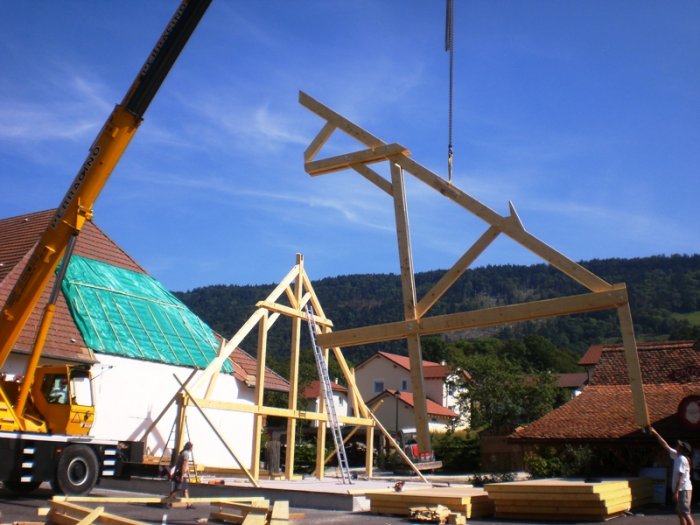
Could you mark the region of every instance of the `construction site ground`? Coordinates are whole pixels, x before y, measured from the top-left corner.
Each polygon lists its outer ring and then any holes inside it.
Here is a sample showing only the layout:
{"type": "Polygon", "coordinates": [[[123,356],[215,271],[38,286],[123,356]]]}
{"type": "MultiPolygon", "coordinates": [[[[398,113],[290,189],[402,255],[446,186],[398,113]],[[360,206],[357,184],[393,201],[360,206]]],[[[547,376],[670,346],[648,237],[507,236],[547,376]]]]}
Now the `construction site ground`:
{"type": "MultiPolygon", "coordinates": [[[[317,525],[347,524],[388,525],[411,523],[409,518],[398,516],[375,515],[366,511],[328,508],[335,500],[333,494],[348,495],[348,491],[358,494],[365,490],[374,490],[391,487],[393,480],[359,480],[350,487],[334,479],[319,481],[314,478],[295,481],[262,481],[263,488],[271,501],[283,500],[290,501],[291,524],[298,523],[317,525]],[[291,504],[300,491],[304,494],[301,504],[291,504]]],[[[152,524],[206,524],[210,509],[208,503],[196,504],[192,510],[179,506],[167,508],[152,504],[126,503],[122,501],[113,503],[99,503],[107,512],[130,519],[152,524]]],[[[50,507],[53,494],[48,487],[44,486],[29,496],[19,496],[0,489],[0,524],[22,523],[44,523],[45,519],[40,515],[39,509],[50,507]]],[[[151,481],[145,482],[133,481],[113,481],[102,485],[93,491],[92,496],[117,498],[165,495],[168,490],[167,482],[151,481]]],[[[677,523],[678,519],[670,505],[655,505],[636,510],[632,513],[614,518],[610,522],[621,525],[668,525],[677,523]]],[[[218,485],[201,484],[192,486],[191,497],[220,497],[224,492],[232,496],[246,495],[243,485],[218,485]]],[[[504,520],[492,518],[470,518],[467,523],[485,525],[507,524],[522,525],[544,522],[504,520]]],[[[567,520],[567,525],[578,525],[567,520]]]]}

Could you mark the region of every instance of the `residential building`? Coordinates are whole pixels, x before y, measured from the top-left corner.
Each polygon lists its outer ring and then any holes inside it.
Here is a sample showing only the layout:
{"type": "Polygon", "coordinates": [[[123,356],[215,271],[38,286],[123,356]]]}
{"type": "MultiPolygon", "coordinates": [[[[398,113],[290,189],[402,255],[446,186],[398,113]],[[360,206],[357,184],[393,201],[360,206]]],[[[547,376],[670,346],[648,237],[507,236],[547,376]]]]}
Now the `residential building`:
{"type": "MultiPolygon", "coordinates": [[[[590,375],[590,384],[575,398],[529,425],[516,431],[509,440],[518,445],[525,452],[539,445],[552,445],[557,446],[583,444],[612,454],[626,463],[631,475],[640,468],[658,462],[665,463],[664,455],[653,438],[635,423],[632,395],[623,345],[593,345],[578,363],[587,368],[590,375]]],[[[700,350],[700,341],[638,343],[638,354],[646,405],[650,422],[670,444],[681,438],[691,443],[694,448],[700,447],[700,350]]]]}
{"type": "MultiPolygon", "coordinates": [[[[222,339],[151,276],[95,224],[87,221],[79,237],[56,307],[56,312],[41,359],[41,364],[71,363],[89,366],[92,370],[96,417],[90,433],[97,438],[139,440],[167,406],[179,388],[178,380],[183,382],[194,373],[194,380],[216,355],[222,339]]],[[[35,244],[54,215],[53,209],[0,220],[0,304],[3,304],[27,262],[35,244]]],[[[205,385],[192,393],[203,397],[205,388],[209,388],[213,399],[254,404],[255,360],[241,349],[236,349],[214,385],[205,385]]],[[[217,467],[239,467],[199,411],[188,410],[185,438],[195,443],[195,460],[199,465],[217,467]]],[[[253,417],[252,413],[228,412],[207,409],[214,417],[221,433],[228,436],[239,458],[248,466],[251,462],[253,417]]],[[[2,370],[8,376],[23,374],[41,316],[54,281],[52,277],[2,370]]],[[[146,452],[153,456],[163,456],[174,444],[175,407],[171,406],[160,419],[146,440],[146,452]]],[[[266,370],[266,389],[289,391],[288,382],[270,370],[266,370]]]]}
{"type": "MultiPolygon", "coordinates": [[[[400,429],[416,428],[414,397],[412,392],[392,390],[387,389],[367,402],[368,406],[374,407],[373,412],[385,428],[390,432],[396,434],[400,429]]],[[[427,407],[429,431],[444,433],[458,421],[459,414],[427,398],[427,407]]]]}
{"type": "MultiPolygon", "coordinates": [[[[321,412],[321,400],[324,395],[322,391],[320,380],[315,380],[305,387],[301,393],[302,398],[307,400],[307,410],[315,412],[321,412]]],[[[330,381],[336,416],[340,417],[349,415],[351,412],[348,407],[348,388],[339,384],[335,381],[330,381]]],[[[318,421],[314,421],[313,426],[318,428],[318,421]]],[[[339,422],[339,426],[343,426],[343,422],[339,422]]]]}
{"type": "MultiPolygon", "coordinates": [[[[396,425],[401,424],[398,428],[415,427],[415,417],[413,408],[412,385],[410,374],[410,362],[408,357],[384,352],[378,352],[355,367],[355,380],[362,397],[369,406],[381,398],[385,399],[384,405],[394,405],[392,413],[388,407],[380,407],[376,413],[383,415],[379,419],[389,429],[396,429],[396,425]],[[393,397],[394,401],[387,403],[388,397],[393,397]],[[398,418],[397,413],[402,414],[398,418]]],[[[463,371],[453,371],[443,363],[423,361],[423,374],[430,421],[432,430],[445,430],[449,425],[456,424],[460,426],[468,423],[468,414],[460,414],[455,387],[457,378],[468,379],[468,374],[463,371]]]]}
{"type": "Polygon", "coordinates": [[[560,373],[557,377],[557,386],[561,389],[566,392],[566,396],[567,400],[573,399],[580,394],[588,383],[589,379],[589,376],[587,372],[577,372],[573,373],[560,373]]]}

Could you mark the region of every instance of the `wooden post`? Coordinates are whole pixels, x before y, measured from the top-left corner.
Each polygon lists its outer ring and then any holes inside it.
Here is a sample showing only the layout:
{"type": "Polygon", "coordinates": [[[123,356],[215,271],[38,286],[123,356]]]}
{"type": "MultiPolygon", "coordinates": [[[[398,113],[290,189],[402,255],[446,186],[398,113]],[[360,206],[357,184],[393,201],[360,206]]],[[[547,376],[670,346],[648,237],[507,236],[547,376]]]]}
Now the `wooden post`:
{"type": "MultiPolygon", "coordinates": [[[[292,318],[292,332],[290,354],[290,390],[288,404],[289,410],[297,410],[298,394],[299,367],[301,316],[292,318]]],[[[287,425],[287,446],[285,462],[285,475],[287,480],[292,480],[294,473],[294,462],[296,435],[296,419],[289,419],[287,425]]],[[[303,283],[303,256],[297,253],[296,260],[296,265],[298,269],[295,281],[294,295],[297,307],[301,302],[303,283]]]]}
{"type": "Polygon", "coordinates": [[[372,426],[366,428],[366,452],[365,457],[366,473],[369,479],[373,476],[373,465],[374,443],[374,427],[372,426]]]}
{"type": "Polygon", "coordinates": [[[182,448],[183,448],[185,441],[184,435],[186,430],[186,417],[187,395],[183,385],[181,384],[181,389],[178,393],[175,432],[175,438],[174,449],[172,454],[172,458],[176,458],[182,448]]]}
{"type": "MultiPolygon", "coordinates": [[[[400,262],[404,309],[404,315],[407,322],[417,324],[416,305],[417,301],[416,295],[407,207],[405,196],[403,173],[401,168],[396,164],[391,162],[391,172],[399,256],[400,262]]],[[[419,334],[407,337],[410,368],[411,384],[413,395],[418,447],[420,452],[431,452],[428,425],[427,405],[423,373],[423,364],[422,353],[419,334]]]]}
{"type": "Polygon", "coordinates": [[[630,382],[634,409],[635,421],[640,427],[646,427],[650,425],[650,421],[643,388],[642,379],[631,313],[628,302],[623,303],[617,310],[622,332],[624,350],[630,382]]]}
{"type": "Polygon", "coordinates": [[[254,416],[253,441],[251,464],[251,475],[258,481],[260,472],[259,461],[261,449],[261,435],[263,428],[263,416],[259,411],[264,404],[265,371],[266,365],[267,331],[268,314],[267,313],[261,317],[259,322],[258,335],[257,362],[255,392],[255,401],[258,411],[254,416]]]}

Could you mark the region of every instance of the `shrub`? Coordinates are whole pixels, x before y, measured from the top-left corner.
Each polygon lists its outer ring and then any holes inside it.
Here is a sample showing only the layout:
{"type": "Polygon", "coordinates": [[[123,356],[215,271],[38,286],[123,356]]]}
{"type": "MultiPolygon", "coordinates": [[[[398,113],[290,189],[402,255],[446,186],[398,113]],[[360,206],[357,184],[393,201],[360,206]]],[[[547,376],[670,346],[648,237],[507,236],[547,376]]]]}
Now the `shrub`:
{"type": "Polygon", "coordinates": [[[567,477],[586,477],[592,474],[592,464],[594,455],[590,448],[586,446],[578,446],[566,445],[563,449],[559,450],[554,447],[544,447],[535,452],[526,454],[525,459],[525,468],[532,478],[567,477]]]}
{"type": "Polygon", "coordinates": [[[432,434],[432,444],[434,453],[437,460],[441,460],[443,464],[442,470],[448,472],[472,472],[479,469],[480,458],[479,453],[478,439],[476,434],[472,432],[459,431],[445,434],[432,434]]]}

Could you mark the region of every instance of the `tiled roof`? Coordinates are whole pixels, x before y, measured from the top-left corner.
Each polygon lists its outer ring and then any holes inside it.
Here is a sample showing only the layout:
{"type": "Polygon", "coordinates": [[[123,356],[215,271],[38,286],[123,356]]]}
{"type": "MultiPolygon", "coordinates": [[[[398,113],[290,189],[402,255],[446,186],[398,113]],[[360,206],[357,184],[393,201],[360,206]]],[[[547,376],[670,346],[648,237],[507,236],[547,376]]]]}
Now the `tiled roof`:
{"type": "MultiPolygon", "coordinates": [[[[642,376],[643,384],[683,383],[700,381],[700,344],[696,341],[675,341],[677,342],[643,343],[637,345],[637,349],[642,376]]],[[[623,345],[605,345],[603,349],[600,360],[594,369],[590,384],[625,384],[629,383],[623,345]]]]}
{"type": "MultiPolygon", "coordinates": [[[[452,372],[450,368],[437,362],[423,360],[423,375],[425,379],[444,379],[452,372]]],[[[361,363],[357,365],[356,370],[362,367],[372,359],[380,358],[384,358],[398,366],[406,370],[410,370],[410,361],[409,357],[391,353],[380,351],[361,363]]]]}
{"type": "MultiPolygon", "coordinates": [[[[640,431],[634,420],[631,388],[627,385],[589,385],[580,395],[531,424],[515,433],[512,437],[524,439],[571,440],[605,440],[622,438],[640,431]]],[[[655,424],[675,414],[682,399],[690,395],[700,394],[700,382],[693,385],[650,385],[643,387],[651,424],[655,424]]]]}
{"type": "MultiPolygon", "coordinates": [[[[599,360],[593,372],[591,384],[586,387],[580,395],[526,427],[517,431],[512,437],[517,439],[550,440],[605,440],[621,438],[640,432],[634,421],[632,397],[622,345],[609,345],[601,348],[599,360]]],[[[646,343],[638,345],[639,360],[650,422],[656,426],[659,422],[663,424],[674,417],[682,400],[690,395],[700,395],[700,346],[696,340],[666,343],[646,343]]]]}
{"type": "Polygon", "coordinates": [[[562,373],[558,375],[557,382],[557,386],[561,388],[577,388],[581,387],[585,384],[588,379],[588,374],[584,372],[579,373],[562,373]]]}
{"type": "MultiPolygon", "coordinates": [[[[257,360],[252,356],[240,348],[236,348],[229,358],[234,364],[234,375],[241,381],[251,387],[255,387],[255,382],[257,367],[257,360]]],[[[265,389],[280,392],[289,392],[290,385],[288,381],[271,369],[266,367],[265,378],[265,389]]]]}
{"type": "MultiPolygon", "coordinates": [[[[4,303],[27,261],[33,248],[54,214],[54,210],[49,210],[0,220],[0,286],[0,305],[4,303]]],[[[62,294],[59,294],[55,316],[47,339],[43,357],[78,362],[93,362],[94,358],[84,342],[80,333],[74,323],[62,294]]],[[[78,238],[75,249],[76,254],[98,260],[141,273],[145,273],[143,269],[111,240],[101,229],[91,222],[87,222],[78,238]]],[[[55,280],[52,276],[37,305],[30,317],[15,346],[16,351],[28,353],[32,347],[39,324],[52,287],[55,280]]]]}
{"type": "MultiPolygon", "coordinates": [[[[54,214],[54,209],[0,220],[0,306],[4,303],[30,256],[33,248],[54,214]]],[[[42,357],[72,362],[94,362],[94,357],[86,345],[74,322],[64,298],[63,294],[59,294],[54,317],[42,357]]],[[[139,265],[93,222],[87,221],[78,238],[75,249],[75,254],[139,273],[146,273],[144,269],[139,265]]],[[[15,346],[15,350],[27,354],[31,349],[40,320],[55,279],[53,275],[37,306],[31,315],[15,346]]],[[[254,384],[257,365],[254,358],[239,348],[230,356],[234,364],[234,375],[247,384],[254,384]]],[[[266,369],[266,389],[288,392],[289,388],[288,382],[270,369],[266,369]]]]}
{"type": "MultiPolygon", "coordinates": [[[[315,380],[308,384],[304,389],[301,394],[303,398],[308,399],[316,399],[320,397],[321,393],[320,380],[315,380]]],[[[347,394],[348,390],[345,386],[339,384],[331,380],[331,387],[334,392],[344,393],[347,394]]]]}
{"type": "MultiPolygon", "coordinates": [[[[398,399],[408,406],[412,408],[414,407],[414,398],[412,393],[403,391],[399,391],[387,389],[367,402],[368,407],[372,405],[381,398],[390,396],[398,399]]],[[[427,409],[428,415],[451,418],[455,418],[459,416],[457,413],[427,398],[427,409]]]]}
{"type": "Polygon", "coordinates": [[[578,361],[578,365],[586,367],[589,366],[595,366],[598,362],[602,353],[604,346],[602,345],[591,345],[580,360],[578,361]]]}

